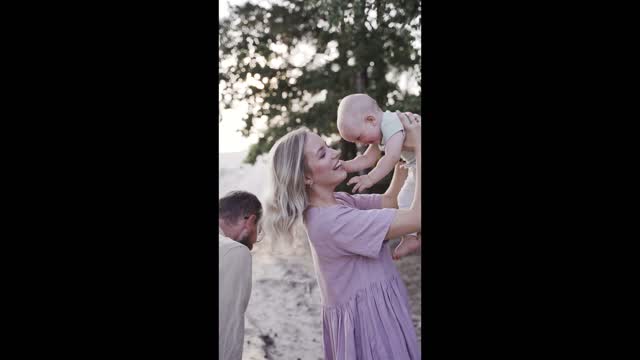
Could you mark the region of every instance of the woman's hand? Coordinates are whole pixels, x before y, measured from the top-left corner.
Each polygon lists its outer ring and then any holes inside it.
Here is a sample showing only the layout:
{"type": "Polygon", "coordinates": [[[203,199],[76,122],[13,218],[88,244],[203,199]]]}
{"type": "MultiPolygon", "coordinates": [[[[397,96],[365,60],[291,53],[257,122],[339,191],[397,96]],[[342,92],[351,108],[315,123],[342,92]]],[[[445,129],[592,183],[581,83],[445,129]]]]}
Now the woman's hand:
{"type": "Polygon", "coordinates": [[[404,146],[410,148],[415,148],[417,144],[421,144],[421,117],[418,115],[410,113],[403,113],[396,111],[396,114],[400,120],[404,128],[405,132],[405,137],[404,146]]]}

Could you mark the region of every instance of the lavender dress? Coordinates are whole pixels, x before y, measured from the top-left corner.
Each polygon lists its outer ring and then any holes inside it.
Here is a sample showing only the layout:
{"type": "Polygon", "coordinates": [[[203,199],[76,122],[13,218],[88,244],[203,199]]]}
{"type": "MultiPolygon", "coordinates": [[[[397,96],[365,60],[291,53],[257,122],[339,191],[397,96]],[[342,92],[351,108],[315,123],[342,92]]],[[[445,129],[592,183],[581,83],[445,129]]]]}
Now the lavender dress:
{"type": "Polygon", "coordinates": [[[321,293],[323,324],[323,344],[326,360],[405,359],[420,359],[420,352],[409,309],[407,291],[392,260],[389,248],[384,238],[395,215],[397,209],[381,209],[381,195],[350,195],[346,193],[334,193],[339,205],[319,208],[314,207],[308,208],[305,214],[305,223],[310,241],[315,269],[321,293]]]}

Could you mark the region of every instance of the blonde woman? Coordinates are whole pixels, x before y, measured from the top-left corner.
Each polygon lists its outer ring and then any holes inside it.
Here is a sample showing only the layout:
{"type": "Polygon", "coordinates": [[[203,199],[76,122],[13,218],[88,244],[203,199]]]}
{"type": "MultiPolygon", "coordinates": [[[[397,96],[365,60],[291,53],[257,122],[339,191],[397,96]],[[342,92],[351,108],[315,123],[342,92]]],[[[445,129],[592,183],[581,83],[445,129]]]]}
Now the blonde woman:
{"type": "Polygon", "coordinates": [[[421,231],[421,154],[420,117],[411,113],[399,114],[406,133],[406,145],[415,149],[417,166],[414,198],[410,209],[398,209],[397,196],[407,175],[407,170],[397,165],[390,185],[385,194],[352,195],[335,191],[336,186],[346,179],[347,173],[343,168],[339,152],[327,146],[320,136],[304,128],[293,131],[282,138],[272,147],[270,167],[272,189],[265,208],[264,229],[268,236],[276,241],[291,239],[295,226],[302,221],[308,234],[315,269],[321,293],[323,324],[323,346],[326,360],[387,359],[420,359],[420,351],[410,313],[407,292],[394,264],[386,240],[421,231]]]}

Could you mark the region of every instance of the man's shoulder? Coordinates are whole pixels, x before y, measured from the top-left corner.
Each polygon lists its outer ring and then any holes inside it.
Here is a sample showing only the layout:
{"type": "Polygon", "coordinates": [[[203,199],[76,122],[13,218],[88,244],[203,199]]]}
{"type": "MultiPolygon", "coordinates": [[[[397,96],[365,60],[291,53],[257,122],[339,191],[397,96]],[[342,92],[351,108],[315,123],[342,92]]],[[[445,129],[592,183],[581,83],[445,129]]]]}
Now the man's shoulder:
{"type": "Polygon", "coordinates": [[[219,254],[221,257],[230,254],[232,251],[234,254],[239,253],[245,253],[250,254],[249,250],[246,246],[223,235],[219,235],[219,254]]]}

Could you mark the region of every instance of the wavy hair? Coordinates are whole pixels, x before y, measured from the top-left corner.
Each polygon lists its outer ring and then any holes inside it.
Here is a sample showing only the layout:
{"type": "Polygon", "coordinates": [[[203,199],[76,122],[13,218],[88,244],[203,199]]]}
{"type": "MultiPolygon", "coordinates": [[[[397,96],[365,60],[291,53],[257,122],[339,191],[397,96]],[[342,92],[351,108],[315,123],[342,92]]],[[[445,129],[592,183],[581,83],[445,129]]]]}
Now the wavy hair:
{"type": "Polygon", "coordinates": [[[306,127],[301,127],[285,135],[274,144],[270,152],[270,160],[268,168],[269,176],[269,186],[265,203],[265,211],[263,221],[263,229],[272,241],[272,250],[276,249],[278,244],[282,244],[288,247],[293,244],[303,223],[303,215],[308,203],[308,195],[305,188],[304,175],[306,168],[304,160],[304,147],[309,131],[306,127]]]}

